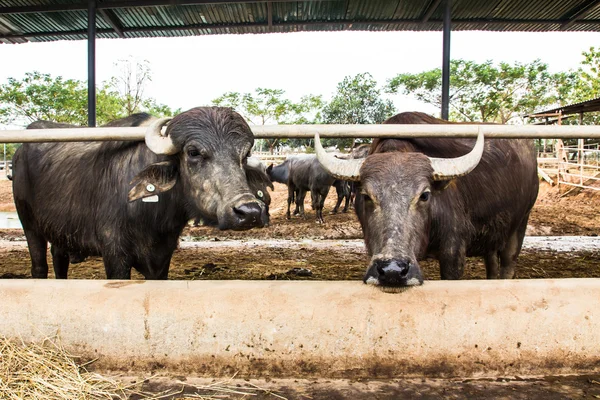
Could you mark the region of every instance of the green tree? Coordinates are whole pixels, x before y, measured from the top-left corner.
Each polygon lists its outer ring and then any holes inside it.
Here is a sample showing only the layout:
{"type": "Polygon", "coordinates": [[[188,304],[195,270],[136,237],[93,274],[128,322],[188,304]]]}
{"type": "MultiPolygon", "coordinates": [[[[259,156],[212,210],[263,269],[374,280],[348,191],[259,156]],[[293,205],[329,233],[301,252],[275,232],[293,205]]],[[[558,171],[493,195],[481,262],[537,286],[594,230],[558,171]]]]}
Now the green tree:
{"type": "MultiPolygon", "coordinates": [[[[381,90],[377,87],[377,83],[369,73],[363,73],[352,77],[348,76],[341,82],[337,85],[337,90],[330,102],[323,108],[323,119],[325,123],[336,124],[370,124],[381,123],[396,112],[395,108],[391,100],[386,100],[382,98],[381,90]]],[[[352,147],[357,140],[348,138],[349,139],[323,139],[324,145],[335,145],[339,147],[352,147]]]]}
{"type": "MultiPolygon", "coordinates": [[[[317,123],[321,117],[320,111],[323,104],[321,97],[312,95],[303,96],[299,102],[295,103],[284,97],[285,91],[279,89],[257,88],[254,93],[227,92],[212,101],[214,105],[233,108],[252,124],[262,125],[271,124],[296,124],[317,123]]],[[[291,145],[298,145],[302,142],[277,138],[273,139],[263,139],[271,153],[280,145],[287,143],[291,145]]]]}
{"type": "MultiPolygon", "coordinates": [[[[480,64],[473,61],[459,59],[451,61],[450,90],[450,99],[451,119],[462,121],[473,121],[507,123],[516,118],[540,108],[565,101],[568,96],[558,83],[573,78],[566,73],[552,74],[548,71],[548,65],[538,60],[528,63],[510,63],[502,62],[496,65],[490,61],[480,64]]],[[[387,89],[390,93],[412,94],[417,99],[441,108],[441,68],[414,74],[406,73],[397,75],[388,82],[387,89]]]]}
{"type": "MultiPolygon", "coordinates": [[[[87,125],[87,85],[82,81],[57,77],[35,71],[26,73],[23,79],[9,78],[7,83],[0,85],[0,123],[9,124],[27,125],[35,120],[44,120],[81,125],[87,125]]],[[[131,110],[126,107],[127,103],[110,83],[106,83],[97,89],[97,123],[101,125],[110,121],[130,115],[131,110]]],[[[164,104],[160,104],[151,98],[143,98],[132,111],[145,111],[157,116],[170,115],[177,113],[164,104]]]]}
{"type": "MultiPolygon", "coordinates": [[[[37,72],[27,72],[22,80],[18,80],[11,77],[6,84],[0,85],[0,123],[11,123],[16,122],[25,125],[39,119],[68,123],[83,124],[87,123],[87,91],[84,85],[79,80],[65,79],[59,76],[55,78],[48,74],[44,74],[37,72]]],[[[102,98],[106,92],[100,90],[99,97],[98,119],[102,119],[105,114],[113,115],[117,112],[112,108],[113,103],[102,98]]]]}

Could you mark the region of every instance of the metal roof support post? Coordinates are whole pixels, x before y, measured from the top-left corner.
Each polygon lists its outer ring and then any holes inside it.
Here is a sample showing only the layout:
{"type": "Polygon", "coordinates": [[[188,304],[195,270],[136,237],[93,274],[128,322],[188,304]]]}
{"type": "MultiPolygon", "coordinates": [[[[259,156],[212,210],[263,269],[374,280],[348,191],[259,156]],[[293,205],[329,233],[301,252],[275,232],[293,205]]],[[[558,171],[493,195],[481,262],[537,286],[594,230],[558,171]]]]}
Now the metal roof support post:
{"type": "Polygon", "coordinates": [[[88,0],[88,80],[88,126],[92,127],[96,127],[96,82],[95,47],[96,25],[96,0],[88,0]]]}
{"type": "Polygon", "coordinates": [[[450,45],[451,23],[451,12],[452,0],[445,0],[443,15],[443,54],[442,77],[442,102],[441,115],[442,119],[448,120],[449,116],[449,100],[450,78],[450,45]]]}

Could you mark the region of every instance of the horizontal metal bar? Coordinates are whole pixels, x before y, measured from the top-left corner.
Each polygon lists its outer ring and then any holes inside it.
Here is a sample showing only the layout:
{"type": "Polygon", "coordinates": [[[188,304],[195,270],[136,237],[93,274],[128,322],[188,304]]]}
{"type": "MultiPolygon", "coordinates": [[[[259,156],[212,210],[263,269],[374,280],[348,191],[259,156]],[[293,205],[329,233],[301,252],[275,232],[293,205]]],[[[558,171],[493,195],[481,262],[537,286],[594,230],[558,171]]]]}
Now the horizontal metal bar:
{"type": "MultiPolygon", "coordinates": [[[[354,125],[332,124],[330,125],[271,125],[251,126],[255,138],[297,138],[312,139],[316,133],[325,138],[353,138],[436,137],[442,138],[463,137],[476,137],[480,128],[487,138],[600,138],[600,126],[593,126],[565,125],[561,126],[515,125],[434,124],[388,124],[354,125]]],[[[136,141],[143,140],[146,128],[142,127],[114,128],[98,127],[91,128],[13,130],[0,131],[0,143],[48,142],[69,141],[93,141],[126,140],[136,141]]]]}

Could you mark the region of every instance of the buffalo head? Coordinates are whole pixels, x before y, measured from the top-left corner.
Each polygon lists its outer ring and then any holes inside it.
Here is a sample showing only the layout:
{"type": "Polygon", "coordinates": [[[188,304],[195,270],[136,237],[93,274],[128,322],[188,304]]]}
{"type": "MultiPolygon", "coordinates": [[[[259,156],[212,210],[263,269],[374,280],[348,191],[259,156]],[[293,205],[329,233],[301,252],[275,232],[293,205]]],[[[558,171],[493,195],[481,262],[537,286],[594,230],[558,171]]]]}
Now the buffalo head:
{"type": "Polygon", "coordinates": [[[356,197],[355,208],[362,227],[368,253],[371,258],[364,279],[365,283],[384,286],[409,286],[423,284],[423,276],[417,260],[424,256],[428,245],[432,208],[436,206],[436,197],[440,190],[444,189],[452,179],[467,174],[477,166],[483,153],[484,145],[483,133],[480,133],[471,152],[461,157],[448,159],[434,158],[419,152],[396,152],[373,154],[364,159],[342,160],[327,154],[322,147],[318,135],[315,136],[315,147],[318,159],[326,170],[333,176],[340,179],[360,182],[360,191],[356,197]]]}
{"type": "Polygon", "coordinates": [[[145,139],[147,147],[153,152],[165,156],[163,160],[148,166],[136,175],[132,182],[134,186],[129,193],[129,202],[141,199],[156,201],[159,194],[170,191],[177,186],[186,200],[186,207],[190,217],[203,216],[217,220],[219,229],[235,229],[240,230],[263,226],[268,222],[265,204],[251,192],[246,178],[245,167],[254,141],[252,132],[243,118],[231,109],[215,107],[197,107],[172,118],[163,118],[155,121],[148,127],[145,139]],[[160,132],[166,124],[166,133],[160,132]]]}

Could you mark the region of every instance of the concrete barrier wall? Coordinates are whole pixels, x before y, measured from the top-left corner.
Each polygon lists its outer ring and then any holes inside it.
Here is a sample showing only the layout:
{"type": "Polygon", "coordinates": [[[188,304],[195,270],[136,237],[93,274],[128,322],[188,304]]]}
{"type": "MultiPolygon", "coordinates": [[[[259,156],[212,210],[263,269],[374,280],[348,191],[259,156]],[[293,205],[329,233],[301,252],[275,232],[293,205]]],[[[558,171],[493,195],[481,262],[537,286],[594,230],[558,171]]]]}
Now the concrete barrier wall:
{"type": "Polygon", "coordinates": [[[580,373],[600,370],[600,279],[567,279],[559,280],[426,282],[424,286],[396,293],[386,293],[358,282],[184,281],[151,282],[137,281],[68,281],[10,280],[0,281],[0,335],[35,340],[58,333],[66,347],[89,358],[98,358],[98,368],[128,370],[162,368],[183,373],[248,376],[315,377],[480,376],[580,373]]]}

